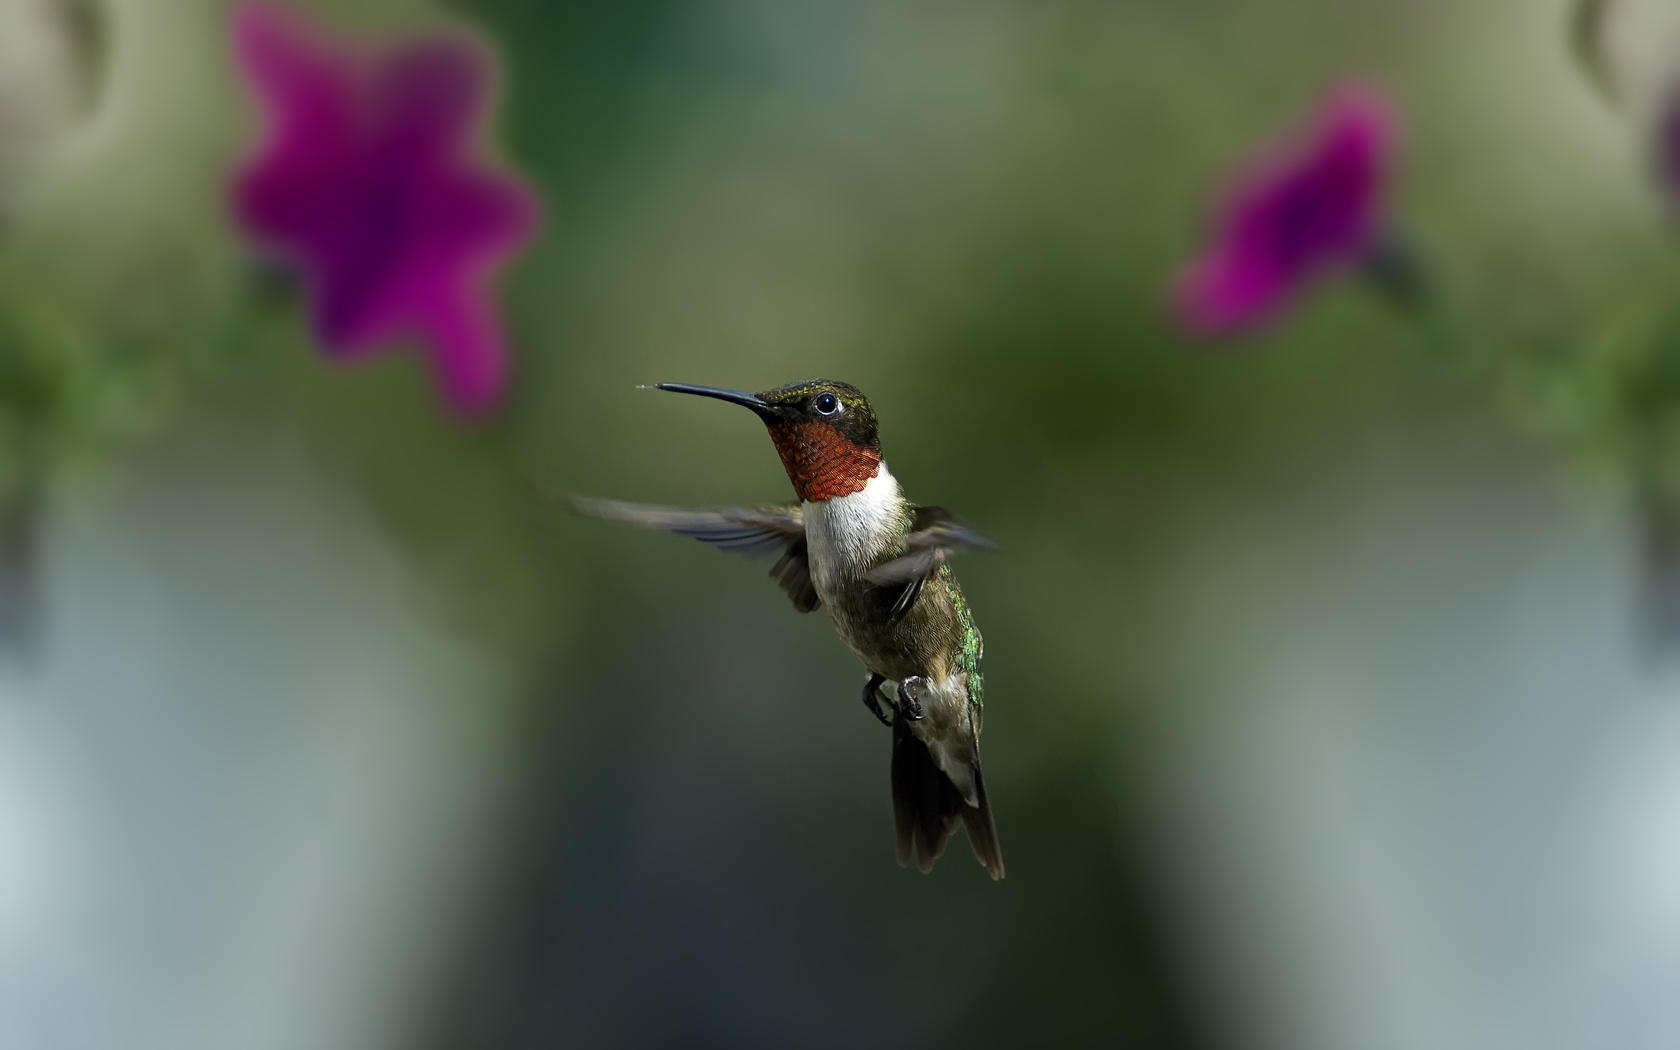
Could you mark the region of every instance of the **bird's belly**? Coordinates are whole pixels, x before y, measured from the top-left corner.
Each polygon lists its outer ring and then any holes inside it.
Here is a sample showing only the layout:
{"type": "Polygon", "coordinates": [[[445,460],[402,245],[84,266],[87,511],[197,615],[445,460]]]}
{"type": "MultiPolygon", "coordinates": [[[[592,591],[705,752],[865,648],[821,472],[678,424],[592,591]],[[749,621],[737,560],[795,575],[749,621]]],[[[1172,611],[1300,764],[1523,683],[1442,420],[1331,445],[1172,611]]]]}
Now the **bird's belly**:
{"type": "Polygon", "coordinates": [[[928,672],[917,654],[898,637],[898,625],[888,619],[887,608],[873,587],[858,593],[837,593],[823,598],[839,637],[868,669],[891,679],[897,680],[928,672]]]}
{"type": "Polygon", "coordinates": [[[913,734],[927,746],[936,763],[971,806],[978,805],[973,772],[977,759],[978,726],[974,724],[975,710],[968,698],[967,684],[961,674],[953,672],[945,677],[925,683],[919,698],[925,715],[909,725],[913,734]]]}
{"type": "Polygon", "coordinates": [[[823,597],[839,636],[869,670],[898,683],[913,677],[922,679],[917,698],[923,709],[923,718],[910,723],[911,732],[927,746],[935,761],[970,805],[977,805],[973,775],[978,735],[977,712],[970,700],[969,681],[938,648],[931,650],[919,640],[913,625],[908,620],[890,621],[884,608],[873,608],[869,603],[885,601],[878,590],[865,584],[857,592],[843,587],[823,597]]]}

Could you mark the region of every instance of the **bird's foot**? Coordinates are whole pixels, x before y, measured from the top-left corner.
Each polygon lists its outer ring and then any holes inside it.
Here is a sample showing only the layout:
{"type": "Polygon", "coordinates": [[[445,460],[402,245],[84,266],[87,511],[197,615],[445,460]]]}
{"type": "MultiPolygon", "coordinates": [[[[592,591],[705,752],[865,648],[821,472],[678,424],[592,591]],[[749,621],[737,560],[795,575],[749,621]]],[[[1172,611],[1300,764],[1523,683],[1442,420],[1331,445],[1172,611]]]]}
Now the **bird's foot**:
{"type": "Polygon", "coordinates": [[[892,722],[888,715],[883,711],[880,705],[878,691],[881,684],[886,681],[885,676],[872,673],[863,690],[862,697],[863,703],[878,720],[884,725],[891,726],[892,722]]]}
{"type": "Polygon", "coordinates": [[[925,713],[919,700],[919,696],[924,684],[924,679],[920,676],[911,676],[901,681],[898,688],[899,703],[898,708],[900,715],[909,721],[917,721],[922,719],[925,713]]]}

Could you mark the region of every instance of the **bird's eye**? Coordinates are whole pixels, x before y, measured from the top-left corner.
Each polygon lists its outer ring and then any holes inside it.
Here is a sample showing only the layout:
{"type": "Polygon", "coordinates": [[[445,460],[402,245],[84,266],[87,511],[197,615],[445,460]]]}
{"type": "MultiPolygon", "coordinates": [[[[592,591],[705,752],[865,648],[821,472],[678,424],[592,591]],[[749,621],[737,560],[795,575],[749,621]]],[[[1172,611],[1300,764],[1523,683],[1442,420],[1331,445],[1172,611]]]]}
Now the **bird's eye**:
{"type": "Polygon", "coordinates": [[[823,393],[813,400],[813,407],[818,413],[824,415],[832,415],[839,409],[840,403],[837,397],[831,393],[823,393]]]}

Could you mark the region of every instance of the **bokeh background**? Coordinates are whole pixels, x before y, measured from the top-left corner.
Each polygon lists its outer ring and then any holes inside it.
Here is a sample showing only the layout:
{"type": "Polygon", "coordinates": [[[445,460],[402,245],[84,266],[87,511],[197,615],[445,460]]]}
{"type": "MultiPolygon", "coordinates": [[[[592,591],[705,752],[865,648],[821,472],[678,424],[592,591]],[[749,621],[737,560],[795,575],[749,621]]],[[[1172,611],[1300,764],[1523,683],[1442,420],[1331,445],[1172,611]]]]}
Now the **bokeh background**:
{"type": "MultiPolygon", "coordinates": [[[[1680,285],[1680,237],[1650,168],[1645,96],[1610,102],[1573,60],[1563,0],[707,0],[463,0],[443,8],[393,0],[303,4],[323,28],[372,39],[467,25],[501,55],[494,149],[542,198],[542,230],[499,283],[514,373],[501,411],[465,422],[443,409],[416,354],[341,366],[318,354],[294,288],[257,263],[229,215],[227,180],[258,134],[227,40],[228,6],[203,0],[0,0],[0,393],[6,638],[0,677],[0,1044],[22,1050],[652,1047],[1661,1048],[1680,1044],[1680,680],[1643,611],[1653,575],[1640,486],[1623,467],[1603,369],[1680,285]],[[726,406],[634,389],[657,380],[762,388],[822,374],[861,386],[879,410],[886,455],[912,498],[952,508],[1004,548],[956,565],[988,643],[986,768],[1010,875],[994,885],[957,840],[930,877],[893,865],[886,731],[858,708],[861,671],[821,614],[797,616],[758,562],[568,514],[555,492],[701,506],[787,499],[787,481],[759,424],[726,406]],[[1200,240],[1224,173],[1349,77],[1382,86],[1402,120],[1394,203],[1459,334],[1413,323],[1352,280],[1327,283],[1264,333],[1213,347],[1176,330],[1162,295],[1200,240]]],[[[1659,415],[1680,386],[1654,367],[1632,380],[1659,415]]]]}

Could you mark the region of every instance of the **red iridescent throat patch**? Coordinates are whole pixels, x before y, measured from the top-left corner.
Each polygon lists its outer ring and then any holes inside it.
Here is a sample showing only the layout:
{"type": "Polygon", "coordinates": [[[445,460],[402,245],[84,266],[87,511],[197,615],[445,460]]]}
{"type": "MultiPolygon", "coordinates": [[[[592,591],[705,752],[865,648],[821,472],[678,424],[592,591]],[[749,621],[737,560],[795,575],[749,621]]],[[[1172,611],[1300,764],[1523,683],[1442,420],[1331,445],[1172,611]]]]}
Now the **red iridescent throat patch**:
{"type": "Polygon", "coordinates": [[[770,427],[770,433],[798,496],[803,502],[819,502],[861,491],[878,472],[881,457],[879,452],[864,448],[850,441],[831,425],[818,421],[770,427]]]}

